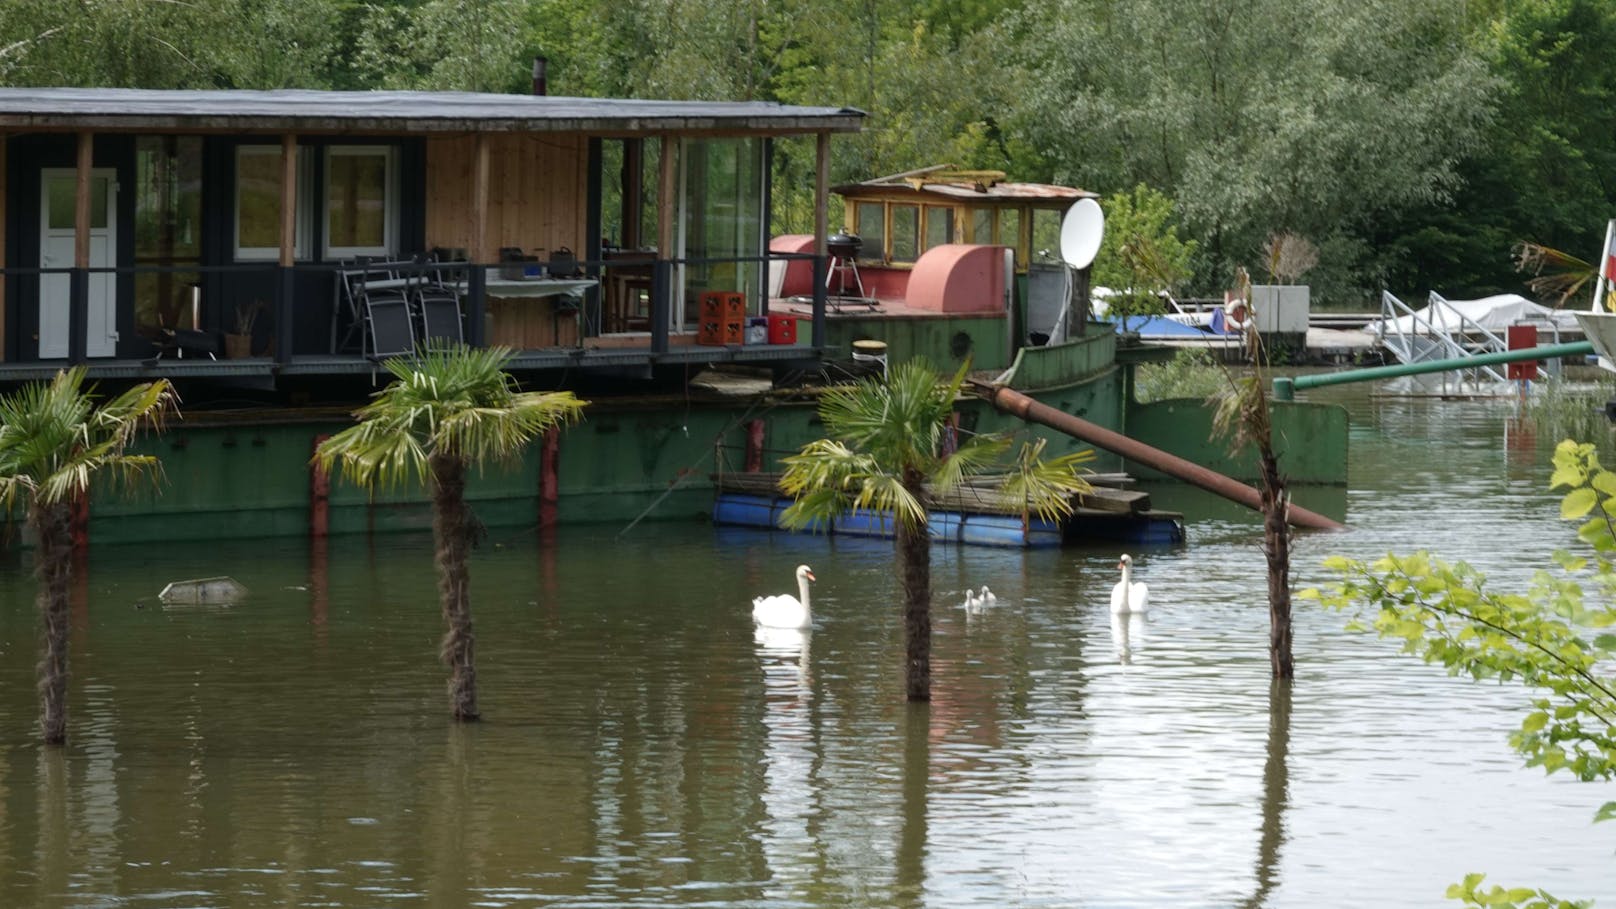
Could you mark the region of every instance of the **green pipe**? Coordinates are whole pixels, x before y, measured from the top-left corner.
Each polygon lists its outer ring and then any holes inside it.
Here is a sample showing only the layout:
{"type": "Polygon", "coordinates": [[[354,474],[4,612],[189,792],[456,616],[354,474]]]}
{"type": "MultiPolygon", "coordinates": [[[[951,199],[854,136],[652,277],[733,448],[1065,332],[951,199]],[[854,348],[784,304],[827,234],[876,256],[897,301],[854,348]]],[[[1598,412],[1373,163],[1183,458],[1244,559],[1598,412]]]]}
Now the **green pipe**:
{"type": "Polygon", "coordinates": [[[1466,357],[1376,367],[1338,372],[1274,378],[1273,399],[1283,401],[1293,400],[1295,390],[1339,384],[1472,368],[1481,366],[1529,360],[1539,360],[1591,354],[1595,352],[1592,343],[1585,341],[1479,354],[1466,357]]]}

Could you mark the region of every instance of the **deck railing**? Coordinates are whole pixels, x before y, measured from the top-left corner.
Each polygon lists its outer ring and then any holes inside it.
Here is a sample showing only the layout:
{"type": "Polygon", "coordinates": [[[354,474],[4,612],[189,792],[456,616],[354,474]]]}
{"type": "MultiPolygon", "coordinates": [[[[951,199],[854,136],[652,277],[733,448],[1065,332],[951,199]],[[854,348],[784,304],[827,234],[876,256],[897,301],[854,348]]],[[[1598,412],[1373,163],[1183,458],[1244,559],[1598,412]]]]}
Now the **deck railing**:
{"type": "MultiPolygon", "coordinates": [[[[352,299],[352,273],[375,269],[377,278],[358,282],[363,290],[413,291],[430,287],[453,292],[461,338],[475,347],[501,343],[523,350],[578,350],[599,346],[666,354],[676,334],[694,333],[689,309],[675,314],[679,276],[700,270],[753,274],[744,291],[748,316],[768,314],[770,263],[810,262],[815,288],[810,346],[825,345],[825,259],[808,254],[771,253],[747,257],[660,259],[650,252],[613,251],[598,259],[578,259],[568,276],[532,273],[550,263],[438,261],[425,258],[308,263],[148,264],[85,268],[11,267],[1,268],[12,327],[27,329],[29,322],[16,316],[17,308],[37,306],[50,276],[66,276],[67,292],[58,304],[67,311],[40,312],[30,338],[12,338],[5,359],[12,365],[34,361],[81,364],[103,358],[90,356],[91,288],[98,275],[109,277],[113,330],[108,337],[118,359],[155,359],[172,354],[184,356],[188,339],[199,356],[226,356],[222,337],[248,329],[254,339],[248,355],[280,365],[339,357],[376,357],[387,353],[364,339],[374,329],[362,301],[352,299]],[[176,303],[171,282],[166,316],[136,323],[135,282],[151,275],[179,276],[193,295],[176,303]],[[66,357],[41,358],[36,343],[48,322],[66,331],[66,357]],[[144,343],[133,342],[123,334],[133,329],[142,331],[144,343]]],[[[684,291],[692,299],[699,289],[684,291]]]]}

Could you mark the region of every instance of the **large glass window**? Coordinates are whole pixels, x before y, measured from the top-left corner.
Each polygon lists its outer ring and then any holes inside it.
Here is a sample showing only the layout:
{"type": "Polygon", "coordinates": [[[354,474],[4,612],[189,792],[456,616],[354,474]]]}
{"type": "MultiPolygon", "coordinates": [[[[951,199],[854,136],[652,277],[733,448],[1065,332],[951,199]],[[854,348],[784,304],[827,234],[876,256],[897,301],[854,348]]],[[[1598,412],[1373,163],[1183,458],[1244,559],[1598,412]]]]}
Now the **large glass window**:
{"type": "Polygon", "coordinates": [[[192,304],[199,273],[192,271],[144,271],[141,266],[169,269],[201,262],[201,209],[202,139],[194,136],[140,136],[135,139],[135,230],[134,253],[137,272],[134,278],[136,329],[142,336],[158,340],[165,329],[198,328],[192,304]]]}
{"type": "Polygon", "coordinates": [[[738,292],[746,295],[748,312],[761,311],[765,221],[763,206],[763,141],[754,139],[714,139],[684,141],[681,156],[683,180],[681,229],[684,260],[685,326],[694,326],[703,291],[738,292]]]}
{"type": "Polygon", "coordinates": [[[893,204],[891,208],[891,225],[892,235],[890,256],[892,261],[898,263],[912,263],[919,257],[919,207],[915,205],[893,204]]]}
{"type": "Polygon", "coordinates": [[[925,210],[925,248],[929,249],[954,242],[954,213],[951,207],[927,206],[925,210]]]}
{"type": "Polygon", "coordinates": [[[327,258],[344,258],[363,255],[386,256],[393,254],[396,213],[393,149],[386,146],[333,146],[326,149],[325,207],[325,254],[327,258]]]}
{"type": "Polygon", "coordinates": [[[879,202],[858,202],[856,208],[856,233],[861,241],[859,258],[877,263],[884,263],[885,251],[885,228],[886,206],[879,202]]]}
{"type": "Polygon", "coordinates": [[[996,242],[1000,245],[1007,246],[1017,251],[1018,260],[1022,258],[1020,238],[1021,212],[1017,209],[1005,208],[999,212],[999,222],[996,242]]]}
{"type": "MultiPolygon", "coordinates": [[[[277,146],[238,146],[236,159],[237,175],[236,191],[235,255],[238,260],[276,259],[279,255],[281,204],[281,148],[277,146]]],[[[294,255],[299,258],[307,257],[308,247],[310,186],[308,157],[300,147],[297,152],[297,185],[294,255]]]]}
{"type": "Polygon", "coordinates": [[[970,243],[981,245],[991,245],[994,241],[993,237],[994,223],[993,213],[991,209],[978,208],[970,210],[970,243]]]}
{"type": "Polygon", "coordinates": [[[1060,228],[1064,212],[1059,210],[1043,209],[1034,209],[1031,213],[1031,258],[1033,262],[1058,263],[1063,262],[1060,247],[1060,228]]]}

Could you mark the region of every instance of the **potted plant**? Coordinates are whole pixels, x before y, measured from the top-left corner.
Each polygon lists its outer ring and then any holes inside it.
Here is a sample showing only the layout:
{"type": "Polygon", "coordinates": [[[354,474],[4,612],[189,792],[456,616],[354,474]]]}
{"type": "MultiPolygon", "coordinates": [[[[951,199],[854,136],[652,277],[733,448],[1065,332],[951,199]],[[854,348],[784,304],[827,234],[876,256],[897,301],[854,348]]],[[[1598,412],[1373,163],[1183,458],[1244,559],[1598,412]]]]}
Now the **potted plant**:
{"type": "Polygon", "coordinates": [[[224,335],[224,344],[227,358],[244,358],[252,356],[253,332],[257,317],[264,307],[262,300],[255,300],[249,304],[241,304],[236,307],[235,331],[224,335]]]}

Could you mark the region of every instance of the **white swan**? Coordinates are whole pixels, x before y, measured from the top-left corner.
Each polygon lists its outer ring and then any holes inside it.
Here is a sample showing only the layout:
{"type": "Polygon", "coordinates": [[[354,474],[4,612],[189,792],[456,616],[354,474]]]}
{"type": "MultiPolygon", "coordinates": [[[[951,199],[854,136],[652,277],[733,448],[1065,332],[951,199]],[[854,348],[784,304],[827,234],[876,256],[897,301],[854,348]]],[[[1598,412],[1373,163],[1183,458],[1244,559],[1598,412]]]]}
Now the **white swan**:
{"type": "Polygon", "coordinates": [[[968,588],[965,591],[965,600],[963,607],[970,615],[980,615],[996,604],[997,598],[984,584],[978,593],[968,588]]]}
{"type": "Polygon", "coordinates": [[[816,578],[808,565],[799,565],[795,573],[798,582],[800,599],[789,594],[783,594],[754,598],[753,619],[759,625],[775,628],[808,628],[811,621],[809,582],[816,578]]]}
{"type": "Polygon", "coordinates": [[[1148,608],[1148,586],[1143,582],[1131,582],[1132,557],[1124,553],[1120,558],[1118,566],[1121,571],[1121,580],[1112,588],[1110,603],[1112,613],[1118,615],[1134,613],[1145,613],[1148,608]]]}

